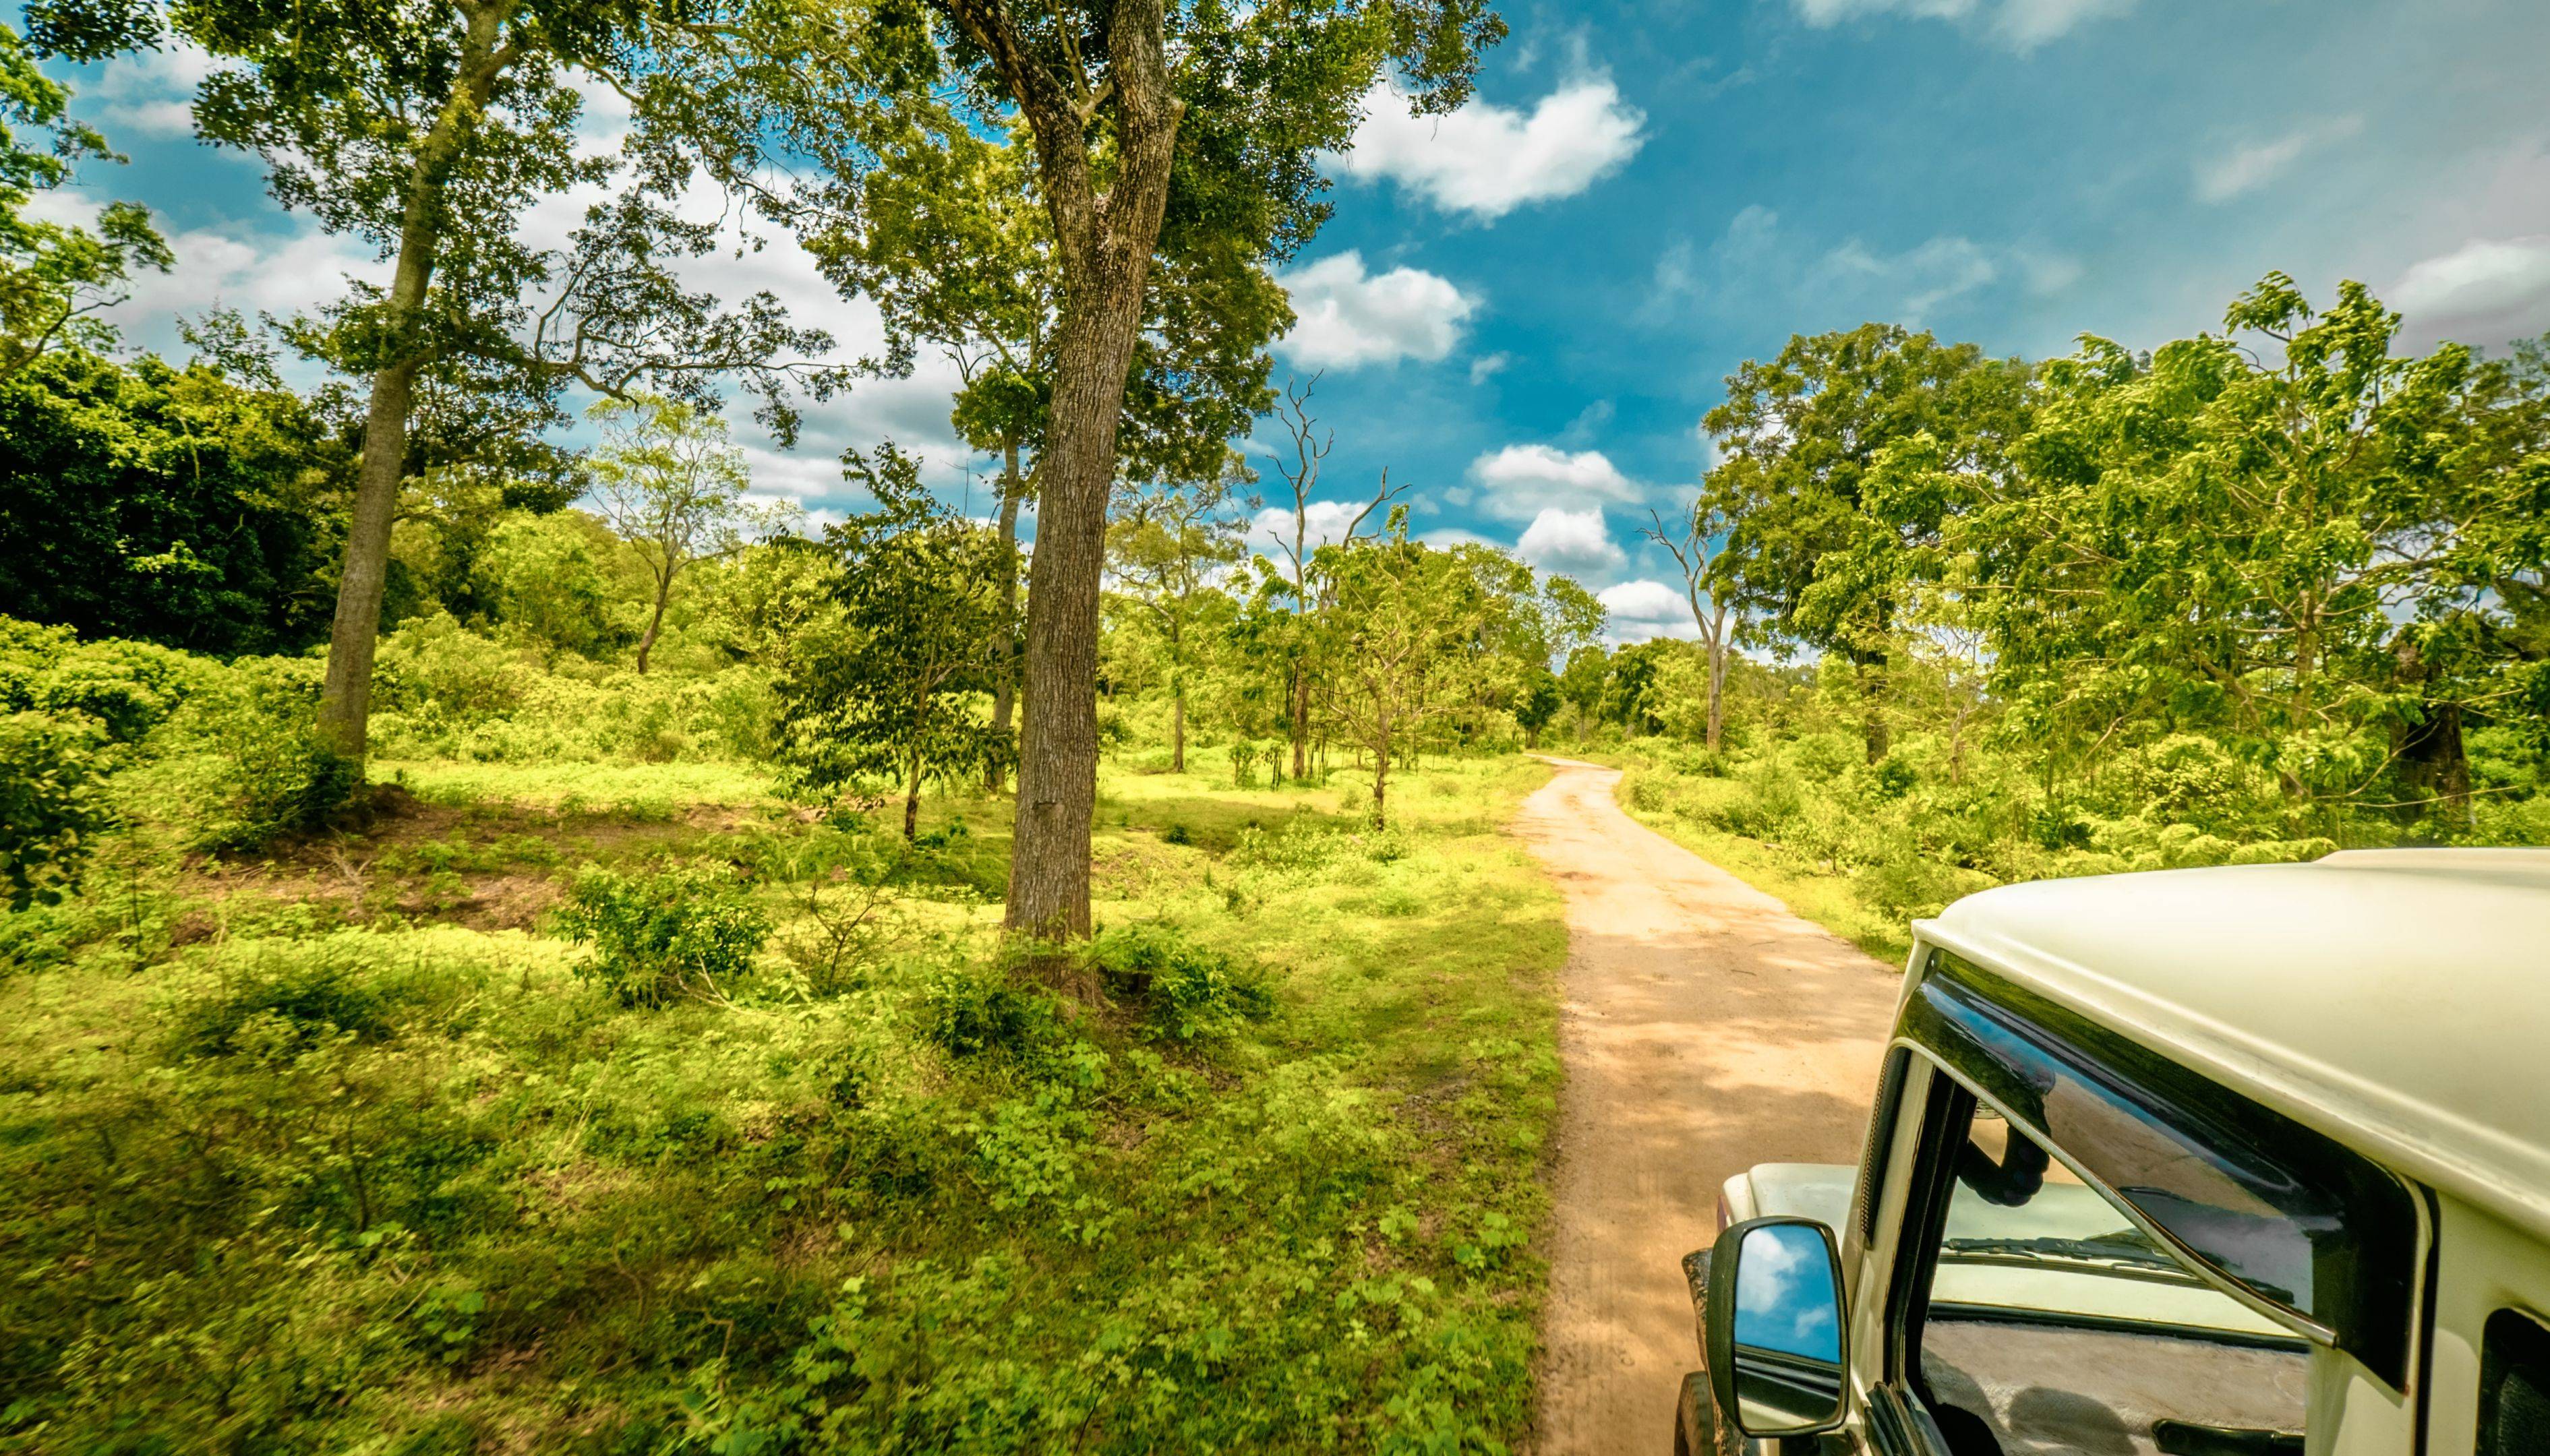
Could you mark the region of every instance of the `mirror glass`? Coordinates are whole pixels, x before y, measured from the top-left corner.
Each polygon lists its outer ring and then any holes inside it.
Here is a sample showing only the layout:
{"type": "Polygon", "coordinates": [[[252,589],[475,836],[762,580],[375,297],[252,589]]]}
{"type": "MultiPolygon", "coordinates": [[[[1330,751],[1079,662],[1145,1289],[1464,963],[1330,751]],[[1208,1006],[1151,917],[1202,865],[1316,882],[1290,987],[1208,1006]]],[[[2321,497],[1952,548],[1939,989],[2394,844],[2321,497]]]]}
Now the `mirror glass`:
{"type": "Polygon", "coordinates": [[[1738,1403],[1735,1421],[1746,1434],[1765,1436],[1819,1429],[1830,1425],[1841,1414],[1840,1299],[1826,1235],[1818,1227],[1804,1222],[1763,1225],[1744,1232],[1738,1253],[1732,1364],[1738,1403]]]}

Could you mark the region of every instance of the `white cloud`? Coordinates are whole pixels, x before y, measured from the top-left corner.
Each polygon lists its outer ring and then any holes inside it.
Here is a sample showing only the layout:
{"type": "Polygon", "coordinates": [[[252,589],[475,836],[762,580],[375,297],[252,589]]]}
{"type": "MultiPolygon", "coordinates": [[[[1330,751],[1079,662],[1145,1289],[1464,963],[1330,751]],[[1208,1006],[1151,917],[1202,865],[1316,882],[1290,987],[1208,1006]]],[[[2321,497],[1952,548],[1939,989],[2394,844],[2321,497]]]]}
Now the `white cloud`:
{"type": "MultiPolygon", "coordinates": [[[[1319,501],[1311,502],[1300,525],[1307,538],[1300,544],[1306,553],[1315,546],[1339,543],[1357,515],[1365,509],[1364,502],[1319,501]]],[[[1252,521],[1245,540],[1256,553],[1289,562],[1288,550],[1294,544],[1297,522],[1290,508],[1268,507],[1259,511],[1252,521]]],[[[1362,534],[1368,537],[1380,524],[1389,507],[1375,508],[1364,523],[1362,534]]]]}
{"type": "Polygon", "coordinates": [[[1515,444],[1476,457],[1468,468],[1468,479],[1479,488],[1479,508],[1493,516],[1513,520],[1532,520],[1549,507],[1600,508],[1604,503],[1635,504],[1643,498],[1643,490],[1619,471],[1602,451],[1593,449],[1572,452],[1544,444],[1515,444]]]}
{"type": "Polygon", "coordinates": [[[111,143],[125,133],[163,138],[193,135],[191,104],[197,86],[216,68],[212,54],[182,40],[169,40],[157,49],[118,55],[107,62],[94,93],[100,103],[97,120],[111,143]]]}
{"type": "Polygon", "coordinates": [[[1617,584],[1595,594],[1608,612],[1605,636],[1617,644],[1643,641],[1660,636],[1691,639],[1698,637],[1698,630],[1682,591],[1657,580],[1643,579],[1617,584]]]}
{"type": "Polygon", "coordinates": [[[1470,382],[1474,385],[1480,384],[1507,368],[1511,362],[1511,355],[1503,350],[1475,359],[1470,366],[1469,375],[1470,382]]]}
{"type": "Polygon", "coordinates": [[[1625,103],[1610,77],[1591,74],[1561,86],[1525,113],[1475,99],[1444,116],[1412,116],[1405,96],[1384,84],[1365,96],[1366,115],[1342,163],[1345,174],[1366,182],[1386,177],[1422,194],[1442,209],[1493,220],[1520,206],[1576,195],[1624,164],[1642,146],[1643,113],[1625,103]]]}
{"type": "Polygon", "coordinates": [[[1521,534],[1515,549],[1521,558],[1540,569],[1574,575],[1609,573],[1625,564],[1625,553],[1611,539],[1604,514],[1599,507],[1573,512],[1555,506],[1541,509],[1521,534]]]}
{"type": "Polygon", "coordinates": [[[2322,145],[2354,136],[2362,127],[2362,118],[2350,116],[2301,127],[2271,139],[2238,146],[2199,159],[2195,169],[2196,194],[2207,202],[2220,202],[2260,188],[2286,171],[2307,151],[2322,145]]]}
{"type": "Polygon", "coordinates": [[[1410,358],[1429,361],[1443,359],[1460,340],[1464,323],[1478,309],[1478,301],[1438,275],[1406,266],[1370,275],[1359,252],[1350,249],[1283,274],[1278,278],[1291,296],[1298,321],[1279,345],[1288,358],[1309,366],[1349,368],[1410,358]]]}
{"type": "Polygon", "coordinates": [[[2446,330],[2475,343],[2490,344],[2550,328],[2550,234],[2501,239],[2473,239],[2454,249],[2411,264],[2385,297],[2422,334],[2446,330]]]}
{"type": "Polygon", "coordinates": [[[1989,6],[1981,0],[1792,0],[1798,15],[1810,26],[1826,29],[1844,21],[1888,14],[1959,22],[1989,14],[1986,29],[1995,42],[2023,54],[2091,20],[2120,15],[2131,9],[2135,0],[2002,0],[1989,6]]]}

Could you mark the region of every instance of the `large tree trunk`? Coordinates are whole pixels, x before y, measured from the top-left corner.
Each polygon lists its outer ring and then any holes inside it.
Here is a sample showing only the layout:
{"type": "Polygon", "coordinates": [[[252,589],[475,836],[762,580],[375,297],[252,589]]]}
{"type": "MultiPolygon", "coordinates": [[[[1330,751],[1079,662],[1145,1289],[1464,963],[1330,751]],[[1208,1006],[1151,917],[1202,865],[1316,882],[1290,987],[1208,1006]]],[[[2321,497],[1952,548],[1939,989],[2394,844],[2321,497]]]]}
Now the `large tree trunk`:
{"type": "Polygon", "coordinates": [[[909,845],[917,839],[918,808],[923,781],[920,763],[916,760],[912,766],[908,778],[907,795],[904,808],[903,835],[909,845]]]}
{"type": "Polygon", "coordinates": [[[1123,401],[1142,318],[1146,276],[1160,236],[1182,104],[1171,91],[1161,0],[1120,0],[1110,17],[1108,78],[1118,124],[1109,190],[1099,195],[1080,106],[1026,50],[1006,9],[981,0],[947,0],[949,11],[990,54],[1029,120],[1037,150],[1039,182],[1054,230],[1063,282],[1046,442],[1038,461],[1038,540],[1030,568],[1018,805],[1005,925],[1012,932],[1049,940],[1090,933],[1090,854],[1098,757],[1095,694],[1107,506],[1114,479],[1123,401]]]}
{"type": "MultiPolygon", "coordinates": [[[[390,542],[403,474],[407,425],[419,363],[412,360],[380,370],[374,377],[318,717],[320,735],[336,752],[359,764],[366,755],[369,699],[390,542]]],[[[416,263],[403,247],[393,299],[411,294],[421,300],[431,268],[431,243],[416,263]]]]}
{"type": "Polygon", "coordinates": [[[456,82],[410,168],[393,278],[387,301],[388,361],[374,373],[318,720],[319,734],[334,750],[360,765],[366,753],[369,700],[392,527],[404,474],[407,434],[416,380],[425,362],[424,341],[416,338],[438,257],[443,220],[442,199],[449,173],[509,57],[499,49],[502,28],[513,6],[501,3],[461,6],[466,29],[456,82]]]}
{"type": "MultiPolygon", "coordinates": [[[[1014,439],[1006,441],[997,532],[1003,544],[1005,566],[1000,587],[1004,622],[1016,621],[1018,581],[1017,558],[1017,524],[1024,489],[1020,478],[1018,442],[1014,439]]],[[[993,727],[1005,736],[1013,724],[1021,645],[1013,634],[1006,657],[994,678],[993,727]]],[[[999,794],[1004,784],[1004,760],[996,755],[986,763],[986,792],[999,794]]]]}
{"type": "Polygon", "coordinates": [[[1173,740],[1173,755],[1172,772],[1183,774],[1186,770],[1186,756],[1185,696],[1182,685],[1173,692],[1172,717],[1173,740]]]}

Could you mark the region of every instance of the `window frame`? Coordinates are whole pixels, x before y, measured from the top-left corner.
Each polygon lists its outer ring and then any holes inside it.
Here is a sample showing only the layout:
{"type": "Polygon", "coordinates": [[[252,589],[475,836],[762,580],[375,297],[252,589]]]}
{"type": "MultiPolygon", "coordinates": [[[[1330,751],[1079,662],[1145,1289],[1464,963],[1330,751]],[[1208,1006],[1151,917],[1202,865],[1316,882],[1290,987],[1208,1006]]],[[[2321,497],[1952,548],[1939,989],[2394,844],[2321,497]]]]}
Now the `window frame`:
{"type": "MultiPolygon", "coordinates": [[[[2397,1395],[2413,1389],[2434,1228],[2422,1187],[2377,1161],[2212,1078],[2117,1033],[2026,987],[2008,972],[1961,948],[1925,941],[1900,1011],[1895,1039],[1919,1051],[1935,1072],[1960,1083],[2040,1144],[2112,1205],[2137,1228],[2213,1287],[2258,1314],[2317,1346],[2343,1351],[2397,1395]],[[2397,1332],[2371,1327],[2388,1346],[2350,1340],[2317,1319],[2258,1293],[2168,1230],[2043,1127],[1983,1086],[1981,1076],[1960,1065],[1960,1048],[1935,1042],[1925,1032],[1940,1025],[1974,1040],[1972,1028],[1952,1022],[1937,1002],[1960,997],[2006,1032],[2015,1030],[2036,1049],[2066,1062],[2093,1087],[2097,1078],[2112,1078],[2118,1090],[2138,1092],[2145,1078],[2159,1085],[2159,1107],[2129,1096],[2126,1104],[2150,1112],[2149,1124],[2193,1149],[2221,1155],[2216,1145],[2162,1114],[2171,1095],[2199,1087],[2210,1107],[2271,1121],[2325,1148],[2313,1155],[2371,1175],[2402,1193],[2408,1246],[2397,1332]]],[[[2007,1075],[2020,1071],[1982,1048],[1976,1059],[2007,1075]]],[[[2367,1213],[2368,1224],[2378,1221],[2379,1209],[2367,1213]]]]}

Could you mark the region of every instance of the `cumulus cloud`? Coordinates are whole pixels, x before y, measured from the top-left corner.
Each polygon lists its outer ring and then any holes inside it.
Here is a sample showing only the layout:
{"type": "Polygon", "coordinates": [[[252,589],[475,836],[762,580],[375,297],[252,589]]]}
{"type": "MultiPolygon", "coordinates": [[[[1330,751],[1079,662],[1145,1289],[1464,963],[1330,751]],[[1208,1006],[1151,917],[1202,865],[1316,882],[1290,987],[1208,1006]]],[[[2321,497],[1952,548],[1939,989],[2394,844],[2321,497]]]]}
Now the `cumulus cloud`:
{"type": "Polygon", "coordinates": [[[2270,139],[2235,146],[2197,159],[2195,167],[2195,191],[2202,200],[2220,203],[2267,185],[2314,147],[2354,136],[2363,126],[2361,117],[2349,116],[2300,127],[2270,139]]]}
{"type": "Polygon", "coordinates": [[[1619,583],[1595,594],[1608,613],[1605,636],[1616,643],[1639,642],[1662,636],[1693,640],[1700,633],[1681,590],[1651,578],[1619,583]]]}
{"type": "Polygon", "coordinates": [[[2454,249],[2413,263],[2385,296],[2420,334],[2439,332],[2489,345],[2550,327],[2550,234],[2501,239],[2472,239],[2454,249]]]}
{"type": "Polygon", "coordinates": [[[1469,380],[1474,385],[1480,384],[1504,370],[1511,362],[1511,355],[1504,351],[1497,351],[1473,360],[1469,370],[1469,380]]]}
{"type": "Polygon", "coordinates": [[[1491,221],[1520,206],[1576,195],[1623,165],[1642,146],[1643,113],[1626,104],[1609,76],[1589,75],[1567,83],[1524,112],[1475,99],[1444,116],[1412,116],[1405,96],[1385,84],[1365,95],[1366,115],[1341,165],[1347,175],[1365,181],[1387,178],[1425,197],[1439,208],[1491,221]]]}
{"type": "Polygon", "coordinates": [[[1541,509],[1521,534],[1515,549],[1521,558],[1540,569],[1574,575],[1604,574],[1620,568],[1626,560],[1623,550],[1611,538],[1604,514],[1600,507],[1572,512],[1555,506],[1541,509]]]}
{"type": "MultiPolygon", "coordinates": [[[[1300,544],[1305,552],[1320,545],[1334,544],[1345,539],[1346,531],[1365,508],[1365,502],[1316,501],[1310,504],[1300,525],[1307,538],[1300,544]]],[[[1255,553],[1290,562],[1288,552],[1294,542],[1297,523],[1292,509],[1269,506],[1259,511],[1251,522],[1245,542],[1255,553]]],[[[1369,536],[1389,508],[1376,508],[1365,521],[1363,534],[1369,536]]]]}
{"type": "Polygon", "coordinates": [[[1599,510],[1604,503],[1634,504],[1641,500],[1644,492],[1599,450],[1567,451],[1547,444],[1513,444],[1476,457],[1466,471],[1481,511],[1508,520],[1531,521],[1551,507],[1599,510]]]}
{"type": "Polygon", "coordinates": [[[1348,368],[1409,358],[1431,362],[1445,357],[1457,343],[1479,301],[1440,276],[1405,265],[1380,274],[1368,273],[1360,252],[1351,249],[1279,275],[1291,298],[1298,320],[1279,346],[1289,359],[1314,368],[1348,368]]]}
{"type": "Polygon", "coordinates": [[[2024,54],[2092,20],[2120,15],[2131,9],[2135,0],[1792,0],[1797,13],[1810,27],[1828,28],[1849,20],[1891,14],[1955,22],[1980,21],[1986,34],[2008,49],[2024,54]]]}
{"type": "Polygon", "coordinates": [[[216,68],[213,55],[190,43],[172,38],[157,49],[118,55],[107,62],[94,90],[99,125],[111,142],[125,134],[167,139],[193,135],[191,103],[197,87],[216,68]]]}

